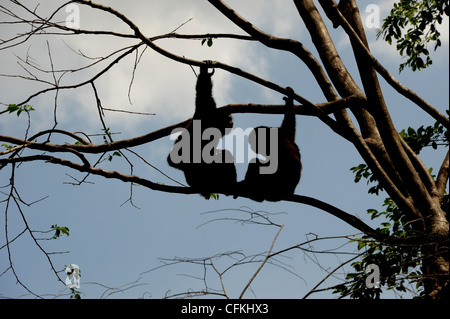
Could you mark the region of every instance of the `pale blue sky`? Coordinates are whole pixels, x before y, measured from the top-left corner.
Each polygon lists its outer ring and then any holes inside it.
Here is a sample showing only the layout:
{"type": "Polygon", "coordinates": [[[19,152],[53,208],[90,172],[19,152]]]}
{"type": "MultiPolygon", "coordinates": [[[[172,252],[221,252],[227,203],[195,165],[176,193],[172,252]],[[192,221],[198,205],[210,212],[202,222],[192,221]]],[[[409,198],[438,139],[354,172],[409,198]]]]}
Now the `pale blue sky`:
{"type": "MultiPolygon", "coordinates": [[[[137,186],[133,187],[133,202],[139,209],[129,204],[130,185],[119,181],[90,176],[88,185],[75,186],[66,183],[74,181],[69,175],[81,179],[84,175],[68,169],[45,163],[25,163],[15,170],[15,185],[23,200],[29,203],[49,196],[31,207],[21,206],[32,230],[47,230],[53,224],[70,227],[70,237],[39,243],[48,251],[69,253],[51,255],[55,268],[62,271],[70,262],[79,265],[82,272],[81,289],[84,298],[99,298],[106,289],[88,282],[97,282],[109,287],[117,287],[137,280],[142,285],[110,296],[123,298],[156,297],[204,288],[203,266],[188,264],[174,265],[146,273],[161,264],[160,258],[190,257],[201,258],[237,250],[248,255],[262,253],[268,250],[278,230],[274,226],[244,225],[228,220],[208,222],[216,218],[247,218],[248,214],[238,211],[243,208],[277,214],[270,217],[275,223],[284,225],[274,247],[274,252],[315,237],[310,233],[323,237],[353,234],[358,231],[333,216],[308,206],[294,203],[257,203],[246,199],[221,196],[219,201],[205,200],[198,195],[181,195],[153,191],[137,186]]],[[[176,63],[147,49],[137,69],[131,93],[131,106],[127,96],[134,60],[133,56],[124,60],[96,83],[104,107],[152,113],[157,115],[141,116],[120,113],[106,113],[106,124],[119,140],[143,134],[189,118],[193,112],[195,76],[189,66],[176,63]]],[[[364,182],[355,184],[349,168],[363,162],[356,150],[317,119],[297,115],[297,142],[301,151],[304,170],[296,193],[320,199],[357,216],[374,227],[365,211],[370,208],[380,209],[384,198],[368,195],[364,182]]],[[[290,54],[269,50],[259,44],[232,40],[215,40],[212,47],[201,46],[199,41],[174,39],[157,42],[164,48],[193,59],[210,59],[236,66],[283,86],[291,86],[299,94],[316,103],[326,101],[304,64],[290,54]]],[[[140,1],[126,2],[115,0],[107,4],[129,16],[149,37],[170,32],[188,20],[194,18],[176,32],[185,34],[223,32],[242,33],[208,3],[195,1],[140,1]]],[[[297,250],[277,259],[287,269],[267,264],[252,284],[254,295],[249,290],[245,297],[272,298],[301,298],[347,256],[307,255],[297,250]]],[[[49,43],[55,68],[79,67],[84,62],[69,46],[89,56],[100,56],[134,42],[106,37],[58,37],[40,36],[12,49],[0,51],[0,74],[24,74],[15,55],[25,58],[46,69],[50,67],[46,39],[49,43]]],[[[430,68],[419,73],[406,70],[399,76],[397,67],[402,61],[393,47],[381,41],[375,42],[375,29],[366,29],[373,53],[394,76],[442,112],[448,109],[448,18],[442,38],[444,46],[432,55],[434,62],[430,68]]],[[[291,37],[301,41],[315,54],[314,48],[293,4],[287,1],[234,1],[226,2],[262,30],[283,37],[291,37]]],[[[51,271],[46,258],[33,243],[27,234],[11,244],[11,253],[16,271],[29,289],[44,296],[56,295],[65,288],[51,271]]],[[[99,133],[101,128],[91,87],[87,86],[76,90],[61,91],[58,97],[58,128],[70,131],[83,131],[90,134],[99,133]]],[[[214,77],[214,92],[218,106],[234,103],[282,104],[282,96],[222,70],[216,70],[214,77]]],[[[434,120],[391,88],[381,79],[386,100],[397,129],[433,124],[434,120]]],[[[173,143],[168,137],[135,149],[151,163],[174,178],[184,182],[183,174],[168,167],[165,159],[173,143]]],[[[54,94],[44,94],[30,101],[36,111],[32,112],[30,135],[53,126],[54,94]]],[[[0,76],[0,102],[15,103],[21,101],[32,92],[46,86],[0,76]]],[[[230,297],[237,297],[260,264],[249,264],[230,271],[224,278],[224,284],[230,297]]],[[[129,30],[106,15],[80,8],[80,28],[94,27],[124,32],[129,30]]],[[[0,119],[0,134],[23,137],[27,123],[26,116],[2,115],[0,119]]],[[[280,125],[281,116],[247,114],[234,116],[235,126],[244,128],[260,125],[280,125]]],[[[350,47],[342,30],[330,30],[340,54],[354,78],[358,78],[350,47]]],[[[9,271],[0,277],[0,297],[31,296],[16,283],[13,273],[9,271]]],[[[135,164],[134,174],[167,184],[172,182],[144,164],[130,153],[126,153],[135,164]]],[[[8,212],[8,232],[10,239],[24,229],[18,209],[10,208],[8,212]]],[[[442,153],[425,150],[421,155],[427,166],[437,168],[444,157],[442,153]]],[[[102,168],[130,173],[124,159],[116,158],[111,162],[102,162],[102,168]]],[[[67,72],[61,80],[64,85],[89,78],[89,71],[73,74],[67,72]]],[[[314,243],[314,249],[334,249],[345,241],[328,240],[314,243]]],[[[217,274],[210,269],[207,274],[209,286],[220,290],[217,274]]],[[[0,171],[0,186],[7,185],[12,170],[8,167],[0,171]]],[[[4,248],[0,253],[0,274],[9,266],[7,252],[4,248]]],[[[5,218],[0,218],[0,247],[5,243],[5,218]]],[[[393,1],[378,1],[383,17],[393,1]]],[[[36,12],[48,15],[50,5],[41,3],[36,12]]],[[[5,38],[16,30],[2,26],[0,38],[5,38]]],[[[216,265],[219,270],[225,268],[230,259],[225,257],[216,265]]],[[[313,294],[312,298],[333,298],[330,293],[313,294]]],[[[238,177],[243,178],[246,168],[239,164],[238,177]]],[[[368,2],[358,1],[362,12],[368,2]]],[[[332,277],[324,286],[338,282],[332,277]]],[[[63,10],[58,17],[63,20],[66,14],[63,10]]],[[[4,217],[5,202],[0,207],[4,217]]],[[[353,246],[342,248],[353,252],[353,246]]]]}

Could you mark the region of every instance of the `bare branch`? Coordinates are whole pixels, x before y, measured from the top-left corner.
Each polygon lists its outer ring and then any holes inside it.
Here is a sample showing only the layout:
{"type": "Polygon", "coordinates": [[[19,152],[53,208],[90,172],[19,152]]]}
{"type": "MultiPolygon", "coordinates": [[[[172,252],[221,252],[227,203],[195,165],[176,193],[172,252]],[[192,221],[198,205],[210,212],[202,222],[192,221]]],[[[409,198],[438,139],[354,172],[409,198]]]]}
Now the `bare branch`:
{"type": "Polygon", "coordinates": [[[350,262],[361,256],[363,254],[359,254],[354,257],[344,262],[339,265],[334,269],[330,272],[305,295],[302,299],[306,299],[308,296],[317,291],[316,289],[324,282],[334,273],[341,268],[350,262]]]}
{"type": "Polygon", "coordinates": [[[109,171],[85,165],[81,165],[70,161],[46,155],[34,155],[32,156],[28,156],[4,159],[0,159],[0,164],[16,163],[20,162],[43,161],[68,167],[79,171],[101,176],[112,179],[117,179],[126,182],[136,183],[154,190],[184,194],[192,194],[197,192],[189,187],[180,187],[164,185],[152,182],[149,180],[133,175],[124,174],[114,171],[109,171]]]}
{"type": "MultiPolygon", "coordinates": [[[[8,236],[8,214],[10,206],[11,201],[14,203],[25,226],[25,229],[29,234],[35,244],[43,253],[46,257],[50,265],[51,269],[57,278],[60,282],[64,283],[59,276],[50,258],[49,253],[46,252],[39,243],[37,238],[34,235],[32,230],[29,225],[20,205],[19,201],[23,202],[20,197],[15,187],[15,165],[12,165],[12,171],[10,181],[10,191],[8,197],[6,201],[5,213],[5,226],[6,245],[10,267],[17,281],[23,288],[36,297],[41,298],[40,296],[30,290],[19,278],[15,270],[12,259],[10,247],[11,241],[8,236]]],[[[16,237],[12,240],[14,240],[18,237],[16,237]]]]}
{"type": "Polygon", "coordinates": [[[156,115],[156,113],[139,112],[124,110],[116,109],[112,109],[103,107],[101,108],[105,111],[118,112],[130,114],[141,115],[147,115],[145,116],[152,115],[156,115]]]}
{"type": "Polygon", "coordinates": [[[212,258],[209,258],[211,266],[217,274],[219,276],[223,292],[224,292],[224,295],[227,299],[231,299],[230,298],[227,293],[225,287],[223,279],[223,273],[220,273],[215,266],[213,262],[212,258]]]}
{"type": "Polygon", "coordinates": [[[256,271],[247,284],[244,288],[239,297],[239,299],[242,299],[243,296],[250,285],[256,277],[257,275],[266,263],[270,256],[274,245],[277,238],[283,228],[283,226],[281,226],[276,235],[272,243],[268,253],[267,253],[266,257],[263,261],[260,266],[256,271]]]}
{"type": "Polygon", "coordinates": [[[161,39],[173,38],[182,39],[188,39],[199,40],[208,38],[219,39],[233,39],[249,41],[256,41],[258,40],[253,37],[245,35],[226,33],[215,33],[193,34],[179,34],[174,32],[166,34],[152,37],[151,40],[154,41],[161,39]]]}
{"type": "Polygon", "coordinates": [[[94,81],[100,77],[110,69],[123,58],[130,54],[140,46],[142,45],[142,43],[132,46],[132,47],[113,61],[105,68],[101,71],[92,77],[92,78],[80,83],[71,85],[51,87],[37,92],[28,97],[27,99],[19,103],[15,103],[18,105],[23,105],[30,101],[32,99],[36,97],[41,94],[56,90],[71,89],[77,88],[89,84],[93,83],[94,81]]]}

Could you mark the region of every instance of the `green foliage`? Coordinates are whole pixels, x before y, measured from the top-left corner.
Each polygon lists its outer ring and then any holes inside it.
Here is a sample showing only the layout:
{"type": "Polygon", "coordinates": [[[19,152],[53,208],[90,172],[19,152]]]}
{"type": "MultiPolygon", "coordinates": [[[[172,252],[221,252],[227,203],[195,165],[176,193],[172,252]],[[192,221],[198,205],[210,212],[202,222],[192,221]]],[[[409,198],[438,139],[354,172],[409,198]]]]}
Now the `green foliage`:
{"type": "Polygon", "coordinates": [[[212,199],[219,200],[219,193],[210,193],[209,196],[204,196],[205,199],[208,200],[212,198],[212,199]]]}
{"type": "Polygon", "coordinates": [[[110,153],[108,156],[108,161],[112,161],[112,160],[114,156],[121,157],[121,156],[120,152],[116,151],[111,155],[110,153]]]}
{"type": "Polygon", "coordinates": [[[62,235],[64,234],[68,236],[69,236],[69,227],[59,226],[55,224],[56,225],[52,225],[51,228],[52,229],[55,231],[54,236],[52,238],[54,239],[58,238],[62,235]]]}
{"type": "Polygon", "coordinates": [[[369,189],[368,193],[370,194],[374,194],[378,195],[379,191],[383,191],[383,187],[379,184],[377,179],[372,173],[368,165],[364,164],[360,164],[360,165],[351,168],[350,170],[355,173],[355,180],[354,178],[355,183],[358,183],[363,177],[367,180],[367,184],[374,182],[378,183],[377,184],[369,189]]]}
{"type": "Polygon", "coordinates": [[[107,140],[107,136],[110,136],[110,128],[102,128],[104,129],[100,129],[104,132],[103,138],[104,144],[108,144],[110,142],[107,140]]]}
{"type": "Polygon", "coordinates": [[[21,113],[24,112],[28,114],[31,112],[29,111],[34,111],[35,109],[30,105],[23,105],[9,104],[7,111],[9,111],[9,113],[12,113],[17,112],[17,116],[20,116],[21,113]]]}
{"type": "Polygon", "coordinates": [[[13,146],[8,144],[1,144],[0,146],[3,147],[4,147],[8,150],[13,148],[13,146]]]}
{"type": "MultiPolygon", "coordinates": [[[[431,146],[434,150],[440,145],[449,145],[449,133],[442,124],[436,122],[433,126],[429,126],[425,128],[422,126],[415,130],[410,127],[406,130],[402,130],[400,133],[401,136],[408,144],[416,154],[419,154],[424,147],[431,146]]],[[[449,113],[447,109],[447,115],[449,113]]]]}
{"type": "MultiPolygon", "coordinates": [[[[423,291],[422,276],[420,269],[421,261],[419,248],[415,246],[390,246],[384,245],[365,235],[351,240],[357,244],[357,250],[363,253],[361,260],[352,263],[353,271],[347,274],[344,283],[334,287],[334,292],[344,297],[349,297],[355,299],[379,299],[383,290],[376,288],[368,288],[365,281],[367,277],[365,270],[368,264],[376,264],[380,269],[380,279],[383,289],[405,292],[408,285],[414,285],[419,296],[423,291]]],[[[376,230],[381,233],[399,238],[407,238],[415,235],[412,224],[408,221],[406,217],[391,198],[385,198],[382,211],[371,209],[366,210],[372,220],[381,218],[380,225],[376,230]]],[[[425,127],[421,126],[418,130],[410,128],[399,133],[417,155],[425,147],[431,146],[434,150],[439,146],[449,146],[448,131],[442,125],[436,122],[433,126],[425,127]]],[[[384,189],[379,185],[378,180],[366,164],[361,164],[350,169],[355,173],[355,182],[357,183],[363,179],[367,179],[367,184],[372,183],[377,184],[369,189],[368,193],[379,195],[379,191],[384,189]]],[[[448,211],[450,204],[450,196],[446,194],[441,205],[444,211],[448,211]]]]}
{"type": "Polygon", "coordinates": [[[208,47],[211,47],[213,44],[213,38],[209,37],[207,38],[202,39],[201,44],[202,46],[206,43],[208,47]]]}
{"type": "MultiPolygon", "coordinates": [[[[110,136],[110,128],[105,128],[101,130],[104,132],[103,138],[104,144],[108,144],[109,142],[107,138],[107,136],[110,136]]],[[[108,154],[107,160],[110,161],[112,161],[114,158],[114,156],[120,157],[122,156],[120,152],[118,151],[116,151],[111,154],[108,154]]]]}
{"type": "Polygon", "coordinates": [[[71,289],[71,292],[70,299],[81,299],[81,297],[80,292],[73,289],[71,289]]]}
{"type": "Polygon", "coordinates": [[[441,46],[440,33],[435,26],[442,23],[444,14],[449,15],[449,0],[401,0],[395,3],[388,17],[384,19],[384,22],[381,28],[377,33],[377,37],[382,36],[390,45],[395,39],[397,48],[401,55],[406,55],[408,58],[406,62],[400,65],[400,73],[407,65],[414,71],[424,69],[432,64],[427,47],[429,43],[434,43],[434,50],[441,46]]]}

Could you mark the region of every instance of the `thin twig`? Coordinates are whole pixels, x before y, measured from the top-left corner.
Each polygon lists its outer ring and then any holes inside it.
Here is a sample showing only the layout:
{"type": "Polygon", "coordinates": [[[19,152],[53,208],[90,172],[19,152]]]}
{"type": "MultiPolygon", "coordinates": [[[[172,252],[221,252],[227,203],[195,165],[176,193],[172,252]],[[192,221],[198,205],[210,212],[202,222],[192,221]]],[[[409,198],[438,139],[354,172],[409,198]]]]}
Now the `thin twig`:
{"type": "Polygon", "coordinates": [[[252,282],[263,267],[269,258],[274,245],[277,238],[284,226],[283,224],[278,231],[272,243],[268,253],[263,261],[260,266],[254,274],[250,279],[246,286],[244,288],[239,297],[239,299],[242,299],[243,296],[246,291],[252,282]]]}

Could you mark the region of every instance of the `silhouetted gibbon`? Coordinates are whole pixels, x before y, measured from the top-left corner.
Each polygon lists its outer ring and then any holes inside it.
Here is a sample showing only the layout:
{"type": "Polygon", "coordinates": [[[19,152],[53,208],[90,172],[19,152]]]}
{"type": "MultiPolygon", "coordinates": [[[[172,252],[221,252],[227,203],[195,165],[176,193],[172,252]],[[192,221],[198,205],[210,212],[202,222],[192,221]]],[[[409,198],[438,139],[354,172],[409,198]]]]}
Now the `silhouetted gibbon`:
{"type": "Polygon", "coordinates": [[[233,190],[236,185],[236,171],[232,154],[226,150],[217,150],[216,148],[221,137],[225,136],[227,128],[231,129],[233,126],[232,116],[228,115],[223,115],[217,110],[215,101],[212,95],[212,82],[211,78],[214,73],[214,69],[210,74],[207,66],[202,66],[197,79],[196,90],[195,111],[192,119],[185,128],[186,129],[177,139],[167,159],[169,165],[183,171],[186,179],[187,184],[199,191],[202,196],[209,198],[211,193],[216,192],[228,192],[233,190]],[[205,132],[208,128],[215,128],[219,130],[220,134],[208,136],[205,132]],[[175,158],[182,158],[181,162],[174,162],[175,158]]]}
{"type": "Polygon", "coordinates": [[[252,149],[258,154],[266,156],[267,161],[257,158],[249,163],[247,172],[244,180],[238,183],[238,193],[257,201],[262,202],[263,200],[274,201],[278,201],[294,193],[296,187],[299,182],[301,175],[302,164],[299,149],[295,142],[296,123],[293,99],[293,90],[288,86],[289,96],[284,98],[286,106],[285,111],[285,115],[281,127],[278,129],[261,126],[254,129],[249,136],[249,142],[252,149]],[[261,169],[268,169],[271,165],[275,165],[275,171],[268,173],[264,173],[261,169]],[[277,152],[277,154],[270,154],[270,150],[277,152]],[[276,129],[278,133],[276,137],[273,133],[276,129]],[[277,163],[269,163],[274,160],[277,163]]]}

